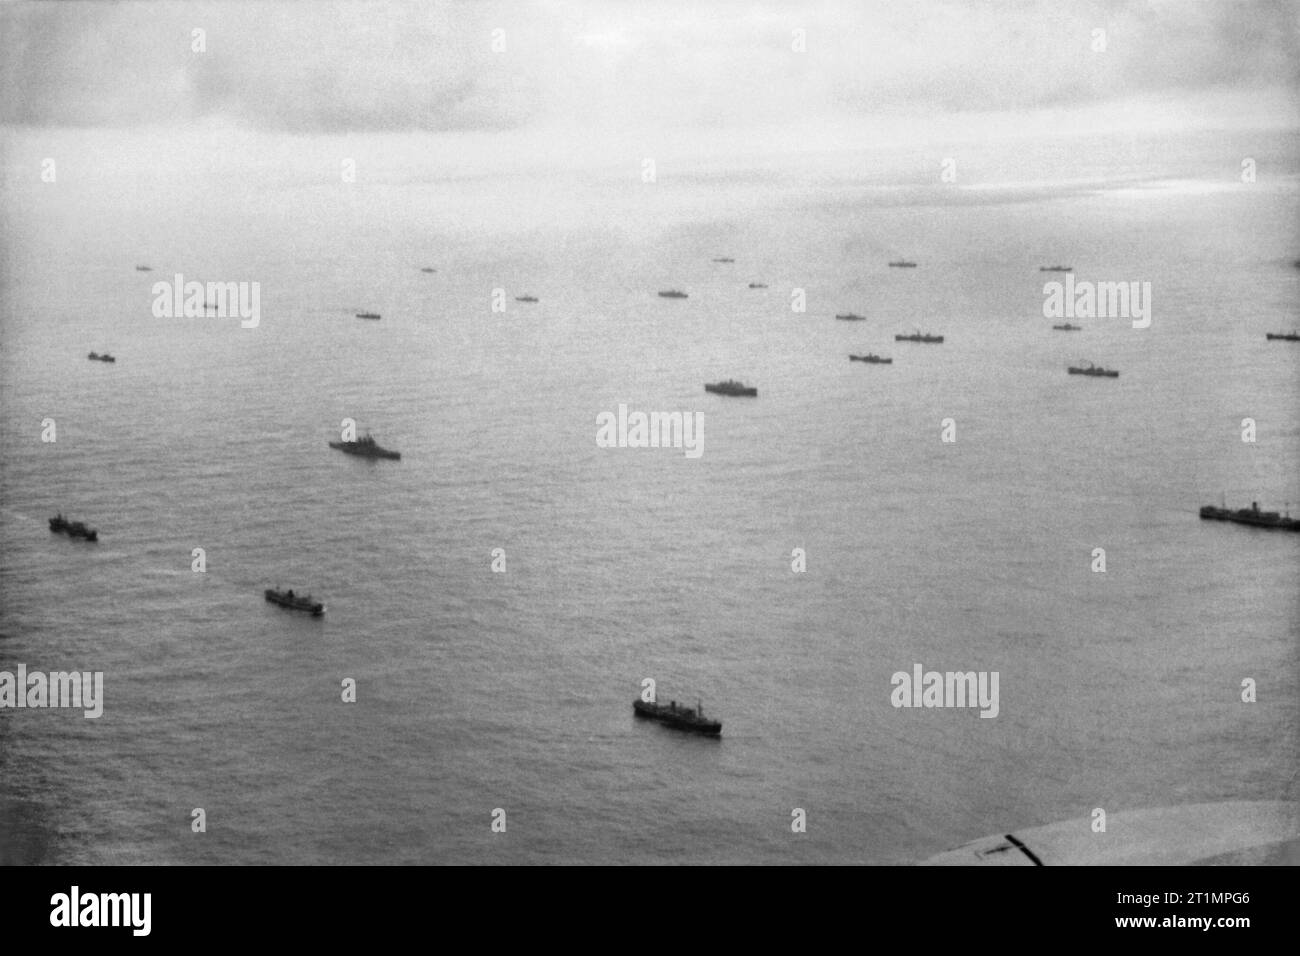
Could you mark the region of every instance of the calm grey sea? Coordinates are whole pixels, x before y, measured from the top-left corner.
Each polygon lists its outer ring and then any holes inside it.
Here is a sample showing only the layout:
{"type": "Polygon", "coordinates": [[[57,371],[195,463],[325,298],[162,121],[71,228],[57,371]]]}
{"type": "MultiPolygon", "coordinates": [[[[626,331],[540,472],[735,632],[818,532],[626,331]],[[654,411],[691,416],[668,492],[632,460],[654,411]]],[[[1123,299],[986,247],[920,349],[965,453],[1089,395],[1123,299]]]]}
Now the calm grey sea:
{"type": "Polygon", "coordinates": [[[5,147],[0,354],[0,669],[104,671],[104,713],[0,709],[0,788],[11,851],[47,863],[910,862],[974,837],[1090,813],[1221,799],[1296,799],[1299,538],[1198,520],[1206,502],[1300,508],[1300,346],[1263,337],[1294,326],[1300,290],[1296,141],[1288,135],[1192,138],[1166,150],[1132,140],[1040,150],[1022,178],[942,184],[933,170],[873,176],[871,155],[846,172],[800,160],[734,171],[720,161],[644,184],[637,157],[621,174],[449,170],[436,144],[404,141],[340,184],[339,141],[216,137],[197,158],[175,158],[166,140],[75,132],[13,135],[5,147]],[[1039,265],[1073,264],[1077,279],[1151,282],[1152,325],[1092,318],[1078,334],[1050,331],[1039,265]],[[919,662],[928,669],[999,671],[1000,714],[892,708],[890,676],[919,662]],[[596,416],[619,407],[704,413],[704,453],[596,447],[596,416]],[[262,320],[153,318],[151,285],[173,277],[260,283],[262,320]],[[630,707],[644,677],[724,720],[722,740],[699,739],[635,721],[630,707]],[[356,460],[327,448],[347,416],[403,455],[400,462],[356,460]],[[277,584],[314,592],[329,608],[321,621],[278,610],[260,592],[277,584]],[[100,528],[96,546],[50,534],[45,520],[59,509],[100,528]],[[733,376],[759,387],[757,400],[706,395],[702,383],[733,376]],[[1066,375],[1077,358],[1120,369],[1117,381],[1066,375]],[[945,335],[941,347],[892,341],[915,328],[945,335]],[[893,355],[892,367],[848,362],[858,350],[893,355]],[[1240,158],[1259,156],[1259,182],[1240,183],[1240,158]],[[39,181],[45,155],[61,157],[57,184],[39,181]],[[1245,677],[1259,682],[1257,705],[1238,700],[1245,677]],[[807,810],[807,834],[791,833],[792,808],[807,810]],[[507,312],[491,312],[492,289],[506,289],[507,312]],[[942,419],[955,419],[957,442],[940,442],[942,419]],[[1257,421],[1257,443],[1240,440],[1244,417],[1257,421]],[[507,833],[491,832],[493,809],[506,809],[507,833]],[[207,573],[190,571],[195,547],[206,549],[207,573]],[[207,833],[190,832],[195,807],[206,810],[207,833]],[[359,699],[343,704],[339,682],[351,677],[359,699]],[[792,549],[806,550],[807,572],[791,572],[792,549]],[[115,365],[87,362],[90,349],[115,353],[115,365]],[[793,288],[806,289],[807,312],[791,311],[793,288]]]}

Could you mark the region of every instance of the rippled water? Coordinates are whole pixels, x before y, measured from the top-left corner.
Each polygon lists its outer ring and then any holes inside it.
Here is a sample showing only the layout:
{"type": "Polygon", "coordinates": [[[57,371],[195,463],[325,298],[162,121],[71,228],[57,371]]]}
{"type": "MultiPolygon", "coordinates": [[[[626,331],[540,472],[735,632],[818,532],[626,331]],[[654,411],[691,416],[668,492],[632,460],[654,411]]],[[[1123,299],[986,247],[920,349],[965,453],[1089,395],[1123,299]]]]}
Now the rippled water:
{"type": "Polygon", "coordinates": [[[1249,190],[1199,169],[1195,181],[987,194],[813,183],[737,193],[664,189],[654,201],[664,218],[626,219],[617,186],[594,186],[576,223],[550,182],[390,182],[350,192],[282,177],[152,181],[146,168],[91,175],[93,154],[46,191],[11,174],[45,144],[9,147],[1,351],[0,669],[104,671],[105,714],[0,709],[0,771],[12,843],[42,862],[908,862],[985,833],[1115,809],[1223,799],[1295,799],[1298,539],[1197,520],[1201,503],[1300,504],[1297,348],[1263,335],[1293,325],[1300,280],[1295,178],[1249,190]],[[1073,263],[1078,279],[1151,281],[1153,325],[1136,331],[1123,319],[1082,320],[1083,333],[1058,334],[1042,316],[1042,263],[1073,263]],[[889,676],[913,666],[1000,672],[1000,714],[891,708],[889,676]],[[150,286],[179,272],[189,278],[260,281],[262,320],[152,318],[150,286]],[[596,415],[618,408],[704,413],[704,454],[595,447],[596,415]],[[698,739],[634,721],[630,705],[644,677],[724,720],[722,740],[698,739]],[[403,454],[400,462],[358,460],[328,449],[346,416],[403,454]],[[274,609],[260,591],[275,584],[311,591],[329,605],[322,621],[274,609]],[[44,521],[58,509],[101,529],[97,546],[50,534],[44,521]],[[705,395],[701,384],[731,376],[759,386],[756,401],[705,395]],[[501,205],[531,200],[557,213],[503,227],[501,205]],[[1117,381],[1066,376],[1065,365],[1083,357],[1122,371],[1117,381]],[[946,335],[942,347],[893,342],[914,327],[946,335]],[[848,363],[858,350],[893,355],[892,367],[848,363]],[[1259,704],[1238,702],[1243,677],[1259,681],[1259,704]],[[791,808],[807,809],[808,833],[790,833],[791,808]],[[208,833],[190,833],[192,808],[206,809],[208,833]],[[1242,418],[1257,420],[1258,442],[1241,442],[1242,418]],[[806,549],[807,573],[791,573],[792,549],[806,549]],[[113,351],[116,365],[86,362],[90,349],[113,351]],[[506,809],[507,833],[490,832],[493,809],[506,809]],[[194,547],[206,549],[207,573],[190,571],[194,547]],[[792,288],[807,290],[807,312],[791,311],[792,288]],[[507,290],[507,312],[491,312],[492,289],[507,290]],[[940,442],[942,419],[956,420],[957,442],[940,442]],[[1095,547],[1106,548],[1107,573],[1090,571],[1095,547]],[[357,703],[339,699],[346,677],[357,680],[357,703]],[[40,441],[44,418],[57,421],[57,442],[40,441]],[[887,269],[897,255],[918,260],[917,270],[887,269]],[[493,223],[479,227],[464,212],[482,206],[493,223]]]}

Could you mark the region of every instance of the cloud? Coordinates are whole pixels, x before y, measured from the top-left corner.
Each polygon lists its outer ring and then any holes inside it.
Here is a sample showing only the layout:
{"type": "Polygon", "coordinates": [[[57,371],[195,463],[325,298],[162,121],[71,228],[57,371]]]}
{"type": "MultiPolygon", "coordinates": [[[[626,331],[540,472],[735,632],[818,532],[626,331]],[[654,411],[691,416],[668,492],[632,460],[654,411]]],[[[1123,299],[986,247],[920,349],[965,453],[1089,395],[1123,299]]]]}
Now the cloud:
{"type": "Polygon", "coordinates": [[[574,2],[403,4],[338,3],[154,4],[31,4],[0,7],[0,123],[45,126],[154,126],[219,118],[255,129],[338,132],[376,130],[486,130],[541,126],[629,129],[667,125],[730,126],[794,123],[898,112],[1010,111],[1091,104],[1134,95],[1170,95],[1227,87],[1243,91],[1282,84],[1295,96],[1300,77],[1294,53],[1300,36],[1300,7],[1284,2],[1236,3],[1119,2],[1115,0],[874,3],[834,0],[804,4],[620,0],[589,5],[574,2]],[[194,28],[206,30],[206,52],[190,49],[194,28]],[[1097,28],[1106,31],[1106,51],[1091,49],[1097,28]],[[806,38],[803,52],[794,49],[797,30],[806,38]]]}

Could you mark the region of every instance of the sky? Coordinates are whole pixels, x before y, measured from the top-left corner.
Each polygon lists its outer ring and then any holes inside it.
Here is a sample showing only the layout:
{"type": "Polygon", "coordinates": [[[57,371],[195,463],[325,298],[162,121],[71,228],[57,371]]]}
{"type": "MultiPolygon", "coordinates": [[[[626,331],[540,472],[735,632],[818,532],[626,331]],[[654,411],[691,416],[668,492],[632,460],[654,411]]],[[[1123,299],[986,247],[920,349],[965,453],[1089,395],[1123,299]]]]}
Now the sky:
{"type": "Polygon", "coordinates": [[[595,3],[514,1],[419,4],[294,2],[223,3],[7,3],[0,6],[0,124],[120,128],[222,124],[252,130],[295,133],[568,130],[580,136],[623,136],[646,130],[843,129],[867,121],[912,123],[943,131],[971,116],[999,117],[1008,129],[1068,115],[1070,123],[1300,126],[1300,3],[1238,0],[1041,0],[753,2],[734,0],[623,0],[595,3]],[[203,53],[192,49],[195,28],[205,30],[203,53]]]}

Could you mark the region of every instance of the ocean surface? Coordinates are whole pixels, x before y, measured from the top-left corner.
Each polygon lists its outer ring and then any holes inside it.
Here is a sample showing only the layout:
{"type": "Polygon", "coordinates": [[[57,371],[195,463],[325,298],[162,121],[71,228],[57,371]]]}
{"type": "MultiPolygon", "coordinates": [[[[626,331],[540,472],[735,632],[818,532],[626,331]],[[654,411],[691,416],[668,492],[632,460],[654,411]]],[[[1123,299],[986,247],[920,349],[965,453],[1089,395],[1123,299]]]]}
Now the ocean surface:
{"type": "Polygon", "coordinates": [[[40,863],[909,863],[976,837],[1089,814],[1226,799],[1297,799],[1300,537],[1198,520],[1203,503],[1300,510],[1300,346],[1264,337],[1294,327],[1300,298],[1300,151],[1293,133],[1041,145],[1018,166],[1001,156],[960,157],[957,183],[939,181],[939,152],[671,165],[645,183],[639,154],[622,169],[458,164],[438,136],[364,147],[343,138],[127,134],[13,131],[5,142],[0,310],[0,669],[103,671],[105,713],[0,708],[0,852],[40,863]],[[1062,334],[1042,315],[1044,264],[1072,264],[1077,280],[1151,282],[1152,324],[1100,317],[1062,334]],[[924,668],[1000,673],[1000,711],[893,708],[890,676],[924,668]],[[185,279],[260,282],[261,324],[246,330],[235,317],[154,318],[152,285],[185,279]],[[703,451],[596,447],[596,417],[619,408],[704,414],[703,451]],[[717,741],[635,720],[630,705],[648,676],[663,699],[696,702],[725,725],[717,741]],[[362,461],[329,449],[348,417],[403,459],[362,461]],[[263,588],[309,590],[329,607],[319,621],[266,604],[263,588]],[[50,534],[45,520],[59,510],[100,529],[97,545],[50,534]],[[703,383],[733,377],[759,387],[757,400],[706,395],[703,383]],[[1066,375],[1079,358],[1121,370],[1114,381],[1066,375]],[[892,340],[914,328],[946,336],[940,347],[892,340]],[[356,183],[341,182],[340,159],[361,152],[356,183]],[[891,367],[848,362],[862,350],[894,356],[891,367]],[[1241,157],[1257,157],[1258,181],[1241,183],[1241,157]],[[1258,703],[1240,702],[1242,679],[1258,682],[1258,703]],[[59,160],[56,183],[39,178],[45,156],[59,160]],[[791,832],[792,809],[807,811],[807,833],[791,832]],[[205,809],[207,832],[191,832],[192,809],[205,809]],[[206,573],[191,571],[193,548],[206,549],[206,573]]]}

